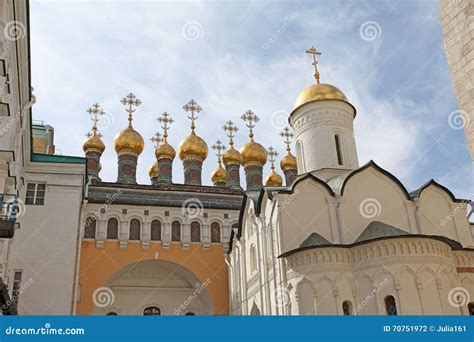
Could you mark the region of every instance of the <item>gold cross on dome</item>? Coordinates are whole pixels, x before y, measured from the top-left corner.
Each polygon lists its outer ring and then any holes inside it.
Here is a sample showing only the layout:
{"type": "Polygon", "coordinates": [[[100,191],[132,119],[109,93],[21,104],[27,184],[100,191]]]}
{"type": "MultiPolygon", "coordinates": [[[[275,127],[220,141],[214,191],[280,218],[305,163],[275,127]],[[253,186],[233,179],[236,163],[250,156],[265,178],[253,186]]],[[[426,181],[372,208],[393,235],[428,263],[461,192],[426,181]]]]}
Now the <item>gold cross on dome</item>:
{"type": "Polygon", "coordinates": [[[130,93],[120,101],[126,108],[125,107],[126,112],[130,115],[128,117],[129,125],[131,125],[132,117],[132,113],[134,113],[136,109],[132,108],[134,107],[138,107],[142,102],[132,93],[130,93]]]}
{"type": "Polygon", "coordinates": [[[287,146],[287,151],[289,151],[291,150],[290,146],[291,142],[291,140],[294,136],[294,135],[287,126],[280,132],[280,135],[283,139],[284,142],[287,146]]]}
{"type": "Polygon", "coordinates": [[[223,152],[226,148],[220,140],[218,140],[210,147],[217,153],[215,153],[218,158],[219,163],[220,163],[222,155],[222,150],[223,152]]]}
{"type": "Polygon", "coordinates": [[[161,137],[161,135],[158,131],[150,140],[154,145],[156,149],[163,140],[161,137]]]}
{"type": "Polygon", "coordinates": [[[87,111],[92,117],[91,118],[93,122],[93,124],[92,131],[95,132],[97,131],[97,124],[101,115],[105,114],[105,112],[103,111],[98,103],[96,103],[92,105],[87,111]]]}
{"type": "Polygon", "coordinates": [[[274,164],[275,161],[277,156],[278,156],[278,152],[271,146],[269,146],[267,150],[268,156],[273,168],[274,164]]]}
{"type": "Polygon", "coordinates": [[[239,130],[232,121],[228,120],[226,123],[223,127],[224,131],[228,132],[227,133],[227,137],[229,138],[229,144],[232,148],[233,144],[233,138],[235,137],[235,133],[239,130]]]}
{"type": "Polygon", "coordinates": [[[100,138],[103,136],[101,133],[94,133],[96,134],[89,132],[86,134],[86,137],[90,137],[94,135],[100,138]]]}
{"type": "Polygon", "coordinates": [[[249,110],[241,116],[241,118],[249,129],[249,137],[252,139],[254,135],[253,132],[253,127],[254,129],[256,123],[260,121],[259,117],[250,110],[249,110]]]}
{"type": "Polygon", "coordinates": [[[157,120],[161,123],[161,127],[163,130],[163,141],[166,142],[168,136],[167,132],[170,127],[169,125],[173,123],[174,121],[171,117],[167,112],[164,112],[157,120]]]}
{"type": "Polygon", "coordinates": [[[321,52],[317,51],[314,47],[310,47],[312,48],[306,50],[305,52],[311,54],[312,56],[313,61],[312,64],[314,67],[315,72],[314,75],[315,78],[318,85],[320,82],[320,75],[317,68],[318,61],[316,59],[316,55],[321,55],[321,52]]]}
{"type": "Polygon", "coordinates": [[[195,100],[191,99],[187,104],[183,106],[183,109],[187,112],[191,112],[191,116],[188,115],[188,117],[191,121],[191,126],[192,132],[194,132],[195,126],[195,120],[199,118],[195,115],[195,113],[199,113],[203,110],[195,100]]]}

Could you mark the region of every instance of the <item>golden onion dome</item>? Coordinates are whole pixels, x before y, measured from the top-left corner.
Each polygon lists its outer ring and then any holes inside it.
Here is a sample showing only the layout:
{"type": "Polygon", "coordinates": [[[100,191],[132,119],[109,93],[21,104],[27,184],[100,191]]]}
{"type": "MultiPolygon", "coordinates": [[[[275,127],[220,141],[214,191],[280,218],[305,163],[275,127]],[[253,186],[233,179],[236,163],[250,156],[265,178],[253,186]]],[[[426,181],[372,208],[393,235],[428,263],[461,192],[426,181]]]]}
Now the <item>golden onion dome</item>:
{"type": "Polygon", "coordinates": [[[333,85],[321,83],[322,84],[314,84],[302,91],[295,101],[294,110],[295,110],[305,104],[308,103],[321,100],[333,100],[346,102],[354,108],[354,117],[355,115],[355,109],[342,91],[333,85]]]}
{"type": "Polygon", "coordinates": [[[297,162],[296,157],[291,154],[292,153],[288,151],[287,155],[281,159],[280,164],[280,166],[283,171],[292,170],[296,170],[297,168],[297,162]]]}
{"type": "Polygon", "coordinates": [[[241,148],[240,153],[242,157],[242,164],[244,167],[248,165],[257,165],[262,166],[266,163],[267,159],[267,152],[265,148],[260,144],[256,142],[252,139],[241,148]]]}
{"type": "Polygon", "coordinates": [[[158,166],[158,162],[156,161],[151,165],[150,166],[148,172],[149,172],[149,176],[150,178],[154,178],[158,177],[159,171],[158,166]]]}
{"type": "Polygon", "coordinates": [[[225,151],[222,157],[225,166],[226,165],[231,165],[236,164],[240,165],[242,162],[242,157],[239,151],[238,151],[232,146],[227,150],[225,151]]]}
{"type": "Polygon", "coordinates": [[[282,177],[275,172],[273,168],[272,168],[271,172],[267,177],[265,180],[265,186],[282,186],[283,182],[282,177]]]}
{"type": "Polygon", "coordinates": [[[128,127],[117,134],[114,139],[114,143],[115,151],[118,153],[125,151],[130,151],[138,155],[141,154],[144,148],[144,141],[141,135],[137,131],[136,132],[130,124],[128,127]]]}
{"type": "Polygon", "coordinates": [[[220,163],[219,163],[217,168],[212,172],[211,176],[211,180],[213,184],[220,183],[224,183],[224,185],[227,181],[227,174],[224,168],[223,169],[220,163]]]}
{"type": "Polygon", "coordinates": [[[178,148],[178,152],[180,160],[195,159],[202,161],[206,159],[208,152],[208,147],[205,141],[193,132],[190,133],[180,144],[178,148]]]}
{"type": "Polygon", "coordinates": [[[95,134],[91,134],[84,142],[83,147],[84,152],[91,151],[95,151],[101,154],[105,151],[105,146],[100,137],[95,134]]]}
{"type": "Polygon", "coordinates": [[[170,145],[165,141],[157,147],[155,151],[156,158],[159,159],[169,159],[174,160],[175,156],[176,156],[176,152],[172,146],[170,145]]]}

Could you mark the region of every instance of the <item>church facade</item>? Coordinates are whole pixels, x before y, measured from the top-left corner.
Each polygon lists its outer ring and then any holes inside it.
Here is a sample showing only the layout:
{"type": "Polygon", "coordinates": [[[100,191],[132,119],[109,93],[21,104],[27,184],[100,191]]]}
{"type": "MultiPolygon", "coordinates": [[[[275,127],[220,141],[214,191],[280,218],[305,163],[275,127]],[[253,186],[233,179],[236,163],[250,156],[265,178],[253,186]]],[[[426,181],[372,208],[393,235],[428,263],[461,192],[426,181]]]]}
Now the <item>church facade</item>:
{"type": "Polygon", "coordinates": [[[238,127],[232,121],[222,122],[227,147],[218,139],[212,146],[216,167],[210,176],[212,185],[203,185],[202,164],[209,159],[209,145],[199,134],[198,115],[203,109],[192,99],[182,107],[190,121],[190,131],[176,148],[168,143],[168,133],[174,129],[172,116],[165,112],[158,118],[162,130],[151,138],[155,148],[155,160],[149,168],[150,184],[136,184],[137,161],[144,149],[144,139],[133,126],[134,115],[142,101],[131,92],[122,99],[124,128],[109,145],[104,142],[98,128],[103,111],[98,103],[88,109],[94,122],[83,145],[84,157],[55,156],[51,127],[32,123],[31,110],[34,100],[29,82],[29,29],[27,3],[15,2],[17,18],[25,27],[25,37],[8,42],[6,72],[20,79],[10,95],[5,94],[10,110],[0,117],[3,123],[12,123],[14,128],[0,138],[1,144],[14,153],[1,152],[1,192],[13,192],[13,202],[2,199],[2,214],[15,203],[19,204],[14,238],[2,240],[2,276],[11,291],[12,302],[2,304],[3,313],[16,312],[21,315],[420,315],[465,315],[474,313],[474,272],[473,227],[466,214],[471,201],[454,197],[450,190],[432,180],[410,192],[398,179],[372,161],[359,165],[353,123],[359,114],[341,90],[332,85],[321,83],[316,58],[320,53],[313,48],[306,51],[313,57],[315,83],[301,92],[288,119],[289,125],[280,134],[288,149],[279,161],[275,149],[258,144],[258,115],[249,110],[240,116],[248,130],[248,142],[240,148],[233,146],[238,127]],[[117,155],[117,180],[111,183],[101,179],[101,158],[105,149],[113,147],[117,155]],[[184,172],[184,184],[172,182],[175,172],[184,172]],[[177,156],[182,162],[182,170],[173,169],[173,161],[177,156]],[[270,174],[263,175],[263,168],[269,162],[270,174]]]}

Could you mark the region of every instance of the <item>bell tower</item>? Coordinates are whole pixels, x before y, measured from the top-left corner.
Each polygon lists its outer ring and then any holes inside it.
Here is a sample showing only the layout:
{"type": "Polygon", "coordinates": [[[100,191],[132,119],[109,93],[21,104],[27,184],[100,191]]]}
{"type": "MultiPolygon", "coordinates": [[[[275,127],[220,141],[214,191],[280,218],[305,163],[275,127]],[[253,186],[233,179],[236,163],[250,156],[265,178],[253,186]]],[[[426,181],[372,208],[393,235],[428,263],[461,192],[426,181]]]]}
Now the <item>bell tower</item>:
{"type": "Polygon", "coordinates": [[[342,91],[333,85],[320,83],[320,75],[318,71],[316,56],[322,55],[313,47],[305,51],[312,55],[314,70],[315,83],[301,92],[296,100],[294,108],[288,120],[294,131],[297,157],[297,166],[298,174],[313,173],[320,178],[326,181],[339,175],[355,169],[359,167],[353,128],[353,121],[356,115],[356,109],[348,100],[342,91]]]}

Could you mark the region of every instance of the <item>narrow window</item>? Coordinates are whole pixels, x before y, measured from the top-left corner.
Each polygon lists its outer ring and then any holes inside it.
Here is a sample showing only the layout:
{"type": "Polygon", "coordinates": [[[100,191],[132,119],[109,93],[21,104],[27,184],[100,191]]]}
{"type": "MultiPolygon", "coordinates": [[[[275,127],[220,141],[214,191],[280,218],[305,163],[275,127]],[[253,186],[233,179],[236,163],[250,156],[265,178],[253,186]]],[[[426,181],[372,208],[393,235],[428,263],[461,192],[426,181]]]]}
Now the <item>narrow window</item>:
{"type": "Polygon", "coordinates": [[[352,303],[349,301],[347,300],[342,303],[343,314],[346,315],[351,315],[353,314],[353,310],[352,303]]]}
{"type": "Polygon", "coordinates": [[[195,313],[191,312],[188,312],[184,315],[189,316],[195,316],[195,313]]]}
{"type": "Polygon", "coordinates": [[[211,242],[214,243],[219,243],[221,240],[220,224],[216,222],[215,222],[211,224],[211,242]]]}
{"type": "Polygon", "coordinates": [[[395,298],[392,296],[389,296],[385,297],[385,306],[387,315],[397,315],[397,311],[395,298]]]}
{"type": "Polygon", "coordinates": [[[129,236],[129,240],[140,240],[140,221],[137,219],[132,219],[130,222],[130,229],[129,236]]]}
{"type": "Polygon", "coordinates": [[[151,240],[154,241],[160,241],[161,239],[161,222],[158,220],[153,220],[151,223],[151,240]]]}
{"type": "Polygon", "coordinates": [[[118,220],[115,218],[110,218],[107,223],[107,233],[106,238],[109,239],[118,239],[118,220]]]}
{"type": "Polygon", "coordinates": [[[257,268],[257,264],[256,255],[255,246],[253,245],[251,245],[250,250],[250,267],[251,273],[252,273],[256,272],[257,268]]]}
{"type": "Polygon", "coordinates": [[[201,237],[200,226],[199,222],[193,221],[191,224],[191,242],[199,242],[201,241],[201,237]]]}
{"type": "Polygon", "coordinates": [[[335,137],[335,144],[337,157],[338,163],[339,165],[343,165],[343,161],[342,157],[341,146],[340,138],[339,134],[336,134],[335,137]]]}
{"type": "Polygon", "coordinates": [[[45,192],[45,184],[32,183],[28,183],[27,186],[26,193],[25,204],[30,205],[42,205],[44,204],[45,192]]]}
{"type": "Polygon", "coordinates": [[[87,239],[95,239],[96,233],[96,218],[94,217],[88,217],[86,220],[85,224],[84,233],[84,238],[87,239]]]}
{"type": "Polygon", "coordinates": [[[22,271],[15,271],[14,274],[14,280],[12,290],[12,301],[16,303],[18,303],[19,298],[21,291],[22,271]]]}
{"type": "Polygon", "coordinates": [[[181,225],[179,221],[173,221],[172,224],[172,241],[181,241],[181,225]]]}

